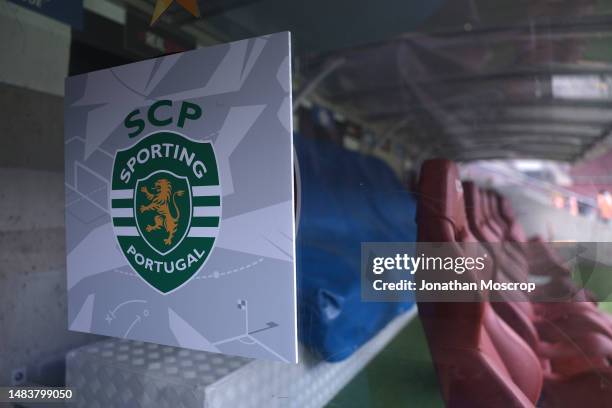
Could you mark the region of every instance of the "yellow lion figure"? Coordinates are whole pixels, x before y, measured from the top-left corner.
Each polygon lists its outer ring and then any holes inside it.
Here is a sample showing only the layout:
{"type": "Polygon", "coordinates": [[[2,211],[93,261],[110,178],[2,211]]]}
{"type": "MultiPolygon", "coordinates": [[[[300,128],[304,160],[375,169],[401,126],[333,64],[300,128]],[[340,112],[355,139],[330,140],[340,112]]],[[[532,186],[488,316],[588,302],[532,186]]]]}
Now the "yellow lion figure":
{"type": "Polygon", "coordinates": [[[164,244],[170,246],[179,224],[180,215],[180,211],[177,205],[175,195],[180,197],[184,195],[184,190],[180,190],[172,193],[172,186],[169,180],[163,178],[156,181],[154,185],[155,194],[151,193],[146,186],[141,187],[140,191],[145,194],[150,203],[147,205],[141,205],[139,209],[141,214],[147,211],[153,211],[158,212],[154,219],[154,225],[146,225],[146,231],[149,232],[164,228],[168,235],[164,240],[164,244]],[[177,217],[173,217],[170,210],[170,202],[171,198],[177,217]]]}

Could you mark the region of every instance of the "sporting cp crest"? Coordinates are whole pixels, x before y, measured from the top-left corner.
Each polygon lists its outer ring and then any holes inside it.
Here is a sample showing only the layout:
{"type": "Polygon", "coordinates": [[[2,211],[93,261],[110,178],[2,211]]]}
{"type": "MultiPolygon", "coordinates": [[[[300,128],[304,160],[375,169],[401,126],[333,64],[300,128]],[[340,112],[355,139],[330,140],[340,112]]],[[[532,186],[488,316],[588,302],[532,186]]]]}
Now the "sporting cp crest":
{"type": "Polygon", "coordinates": [[[162,293],[167,293],[183,285],[203,266],[213,247],[219,228],[221,212],[221,192],[217,165],[212,143],[193,141],[175,132],[161,131],[149,135],[128,149],[118,151],[114,159],[111,199],[111,212],[114,229],[120,248],[135,271],[148,283],[162,293]]]}

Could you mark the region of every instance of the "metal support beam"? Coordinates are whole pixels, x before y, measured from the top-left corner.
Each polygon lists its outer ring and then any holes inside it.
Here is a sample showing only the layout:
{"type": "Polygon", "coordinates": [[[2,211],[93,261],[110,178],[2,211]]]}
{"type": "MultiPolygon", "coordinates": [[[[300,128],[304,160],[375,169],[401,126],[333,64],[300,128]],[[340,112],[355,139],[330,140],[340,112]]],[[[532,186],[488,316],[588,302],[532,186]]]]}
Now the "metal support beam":
{"type": "Polygon", "coordinates": [[[397,132],[403,128],[412,121],[412,118],[405,118],[400,120],[394,125],[393,125],[381,135],[381,136],[376,142],[375,147],[379,147],[383,145],[389,140],[392,140],[397,132]]]}
{"type": "Polygon", "coordinates": [[[293,109],[295,112],[302,102],[303,103],[306,98],[313,93],[319,84],[340,67],[347,61],[343,58],[338,58],[332,60],[324,67],[322,71],[313,78],[309,80],[303,85],[301,89],[296,92],[293,103],[293,109]]]}

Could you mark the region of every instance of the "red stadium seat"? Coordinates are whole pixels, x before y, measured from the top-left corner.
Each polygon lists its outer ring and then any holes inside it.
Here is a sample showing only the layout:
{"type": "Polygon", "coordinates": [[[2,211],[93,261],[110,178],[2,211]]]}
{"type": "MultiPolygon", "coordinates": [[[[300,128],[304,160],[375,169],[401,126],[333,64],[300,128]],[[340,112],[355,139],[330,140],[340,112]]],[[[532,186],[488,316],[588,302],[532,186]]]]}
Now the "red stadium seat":
{"type": "Polygon", "coordinates": [[[505,230],[505,238],[509,241],[516,244],[516,247],[521,248],[522,255],[527,259],[530,267],[530,273],[536,275],[545,275],[563,277],[568,277],[569,271],[561,265],[562,263],[550,248],[542,241],[540,237],[535,237],[531,240],[528,239],[520,223],[515,220],[511,206],[509,202],[501,196],[492,191],[488,191],[491,212],[495,214],[498,224],[505,230]]]}
{"type": "MultiPolygon", "coordinates": [[[[589,333],[598,333],[612,340],[612,331],[605,319],[599,312],[584,302],[548,303],[542,303],[532,304],[527,296],[520,299],[513,293],[512,298],[505,302],[494,302],[493,306],[500,316],[536,351],[541,347],[541,340],[552,342],[560,342],[573,349],[578,359],[571,366],[581,363],[589,364],[589,359],[583,358],[583,352],[576,345],[576,339],[589,333]],[[538,338],[534,338],[535,326],[539,334],[538,338]]],[[[471,230],[474,234],[489,250],[494,260],[496,268],[496,277],[498,281],[528,281],[529,268],[525,263],[517,262],[516,258],[523,255],[516,253],[505,252],[509,245],[503,245],[504,234],[500,225],[497,229],[488,228],[492,219],[486,220],[492,214],[484,208],[489,206],[489,195],[485,192],[481,192],[473,182],[464,182],[463,186],[465,193],[467,216],[471,230]]],[[[577,292],[577,288],[573,285],[566,290],[577,292]]],[[[542,292],[550,288],[543,287],[542,292]]],[[[560,363],[556,365],[561,368],[560,363]]]]}
{"type": "MultiPolygon", "coordinates": [[[[575,338],[589,364],[572,366],[565,364],[566,371],[559,372],[546,361],[576,362],[576,350],[563,343],[549,344],[540,340],[538,332],[534,329],[531,318],[537,319],[530,302],[509,302],[527,305],[513,310],[531,336],[530,345],[510,327],[488,301],[466,303],[418,302],[419,314],[422,321],[444,398],[448,406],[487,406],[538,406],[570,407],[581,405],[592,407],[608,406],[612,398],[612,372],[607,362],[612,355],[611,343],[605,335],[589,332],[575,338]]],[[[456,166],[448,160],[436,159],[424,163],[421,171],[419,205],[417,215],[419,242],[477,242],[476,238],[469,229],[461,185],[456,166]]],[[[485,235],[496,234],[487,225],[486,220],[475,218],[485,235]]],[[[500,260],[495,258],[497,273],[500,260]]],[[[502,253],[501,258],[508,258],[502,253]]]]}
{"type": "MultiPolygon", "coordinates": [[[[540,395],[543,379],[538,358],[527,344],[499,317],[488,302],[452,303],[438,303],[418,302],[419,315],[424,326],[428,342],[446,403],[450,406],[469,406],[480,407],[503,406],[529,407],[534,406],[540,395]]],[[[419,205],[417,215],[419,242],[476,242],[467,225],[462,189],[456,166],[447,160],[428,160],[421,169],[419,205]]]]}

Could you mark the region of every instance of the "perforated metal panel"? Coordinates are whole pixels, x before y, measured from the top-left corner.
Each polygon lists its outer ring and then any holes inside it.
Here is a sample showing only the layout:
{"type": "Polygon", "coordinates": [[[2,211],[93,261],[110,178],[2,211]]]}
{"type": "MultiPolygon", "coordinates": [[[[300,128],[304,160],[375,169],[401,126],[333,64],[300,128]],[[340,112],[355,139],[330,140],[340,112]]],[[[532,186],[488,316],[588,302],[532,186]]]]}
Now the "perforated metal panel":
{"type": "Polygon", "coordinates": [[[92,408],[121,407],[137,408],[141,407],[182,408],[203,407],[208,408],[295,407],[306,408],[323,406],[359,372],[397,333],[417,313],[415,308],[392,322],[374,338],[346,360],[339,363],[320,362],[302,348],[299,365],[242,358],[126,340],[111,339],[71,351],[67,356],[67,386],[74,387],[76,397],[74,406],[92,408]]]}

